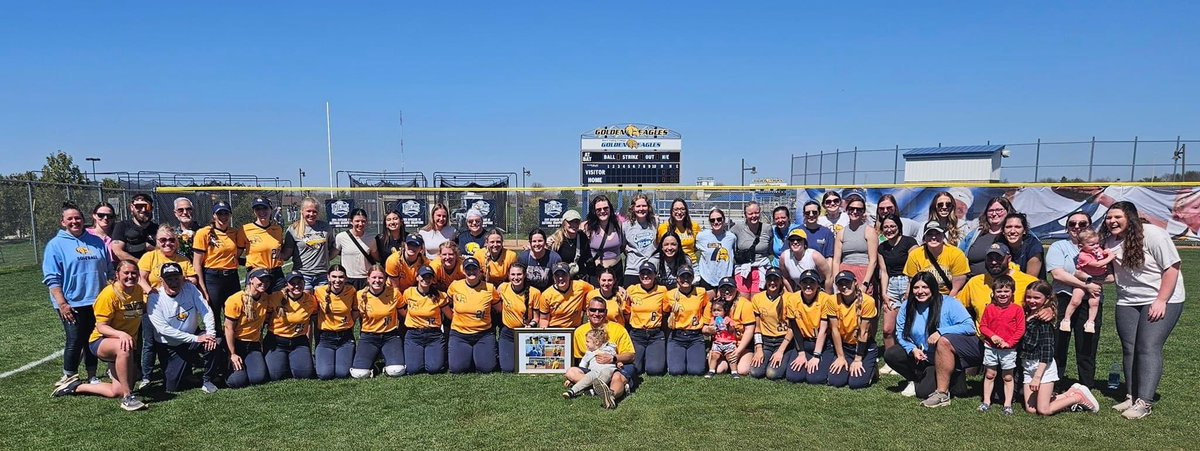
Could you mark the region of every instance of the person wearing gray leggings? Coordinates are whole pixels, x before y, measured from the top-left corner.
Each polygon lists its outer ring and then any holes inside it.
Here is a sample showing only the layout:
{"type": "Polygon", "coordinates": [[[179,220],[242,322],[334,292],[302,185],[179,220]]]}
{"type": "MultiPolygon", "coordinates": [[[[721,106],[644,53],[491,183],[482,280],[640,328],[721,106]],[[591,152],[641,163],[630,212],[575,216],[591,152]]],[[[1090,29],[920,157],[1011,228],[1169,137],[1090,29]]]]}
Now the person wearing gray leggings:
{"type": "Polygon", "coordinates": [[[1106,236],[1104,246],[1116,255],[1113,265],[1117,291],[1116,324],[1118,335],[1122,343],[1124,373],[1126,379],[1127,399],[1114,407],[1127,419],[1139,419],[1151,414],[1155,394],[1163,372],[1163,346],[1182,313],[1185,295],[1182,277],[1180,272],[1181,260],[1169,234],[1160,227],[1141,223],[1135,206],[1131,203],[1123,201],[1112,204],[1106,215],[1103,229],[1106,236]]]}

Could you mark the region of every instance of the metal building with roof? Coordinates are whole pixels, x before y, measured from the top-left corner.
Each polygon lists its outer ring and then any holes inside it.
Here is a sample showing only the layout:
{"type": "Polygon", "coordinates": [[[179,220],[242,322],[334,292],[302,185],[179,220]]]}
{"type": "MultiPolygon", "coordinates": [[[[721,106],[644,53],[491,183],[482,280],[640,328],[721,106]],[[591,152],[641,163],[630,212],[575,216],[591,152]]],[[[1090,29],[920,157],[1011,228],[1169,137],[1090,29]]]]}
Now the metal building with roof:
{"type": "Polygon", "coordinates": [[[905,182],[967,182],[982,183],[999,182],[1001,161],[1007,152],[1004,145],[977,145],[975,146],[961,146],[918,148],[911,149],[903,154],[905,161],[905,182]]]}

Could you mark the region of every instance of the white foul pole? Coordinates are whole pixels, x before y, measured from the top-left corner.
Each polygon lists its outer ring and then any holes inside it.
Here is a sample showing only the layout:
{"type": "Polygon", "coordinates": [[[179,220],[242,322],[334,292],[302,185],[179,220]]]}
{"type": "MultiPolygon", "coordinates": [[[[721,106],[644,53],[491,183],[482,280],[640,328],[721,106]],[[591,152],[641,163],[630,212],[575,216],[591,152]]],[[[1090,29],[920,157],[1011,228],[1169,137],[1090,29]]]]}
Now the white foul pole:
{"type": "Polygon", "coordinates": [[[331,190],[330,193],[331,197],[335,195],[333,190],[334,184],[334,178],[332,154],[330,111],[330,106],[328,100],[325,104],[326,119],[327,125],[327,147],[328,153],[329,175],[329,185],[331,190]]]}

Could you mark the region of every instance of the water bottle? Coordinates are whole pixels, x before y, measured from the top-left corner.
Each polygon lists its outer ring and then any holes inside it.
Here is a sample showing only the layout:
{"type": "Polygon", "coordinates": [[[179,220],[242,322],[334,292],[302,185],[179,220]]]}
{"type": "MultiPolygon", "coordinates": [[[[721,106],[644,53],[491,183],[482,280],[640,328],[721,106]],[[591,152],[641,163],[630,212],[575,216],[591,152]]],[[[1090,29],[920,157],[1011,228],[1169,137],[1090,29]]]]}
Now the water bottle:
{"type": "Polygon", "coordinates": [[[1122,368],[1119,363],[1114,362],[1110,367],[1110,371],[1108,375],[1108,382],[1107,386],[1110,391],[1114,391],[1119,388],[1122,368]]]}

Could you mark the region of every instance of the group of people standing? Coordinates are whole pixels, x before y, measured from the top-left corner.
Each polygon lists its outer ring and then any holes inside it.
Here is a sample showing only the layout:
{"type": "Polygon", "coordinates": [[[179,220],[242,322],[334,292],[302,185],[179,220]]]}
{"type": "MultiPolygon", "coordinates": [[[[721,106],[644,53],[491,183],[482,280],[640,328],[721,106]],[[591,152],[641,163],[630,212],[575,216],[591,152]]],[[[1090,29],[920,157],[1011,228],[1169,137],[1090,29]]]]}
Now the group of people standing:
{"type": "Polygon", "coordinates": [[[718,207],[707,212],[707,228],[695,222],[685,199],[675,199],[661,223],[648,196],[635,194],[622,215],[605,195],[592,196],[586,217],[568,210],[558,231],[533,229],[521,251],[506,248],[503,232],[483,228],[480,212],[468,211],[464,231],[449,225],[449,209],[437,204],[423,229],[406,232],[399,212],[388,212],[377,236],[366,237],[367,212],[352,210],[349,229],[337,233],[322,219],[316,200],[304,198],[295,224],[277,224],[268,199],[254,199],[254,222],[233,226],[229,204],[215,203],[210,225],[198,227],[188,198],[174,201],[177,224],[162,228],[150,220],[153,203],[147,195],[134,196],[128,220],[117,222],[113,206],[101,203],[92,210],[93,226],[85,230],[83,212],[70,204],[63,208],[62,230],[47,246],[43,274],[66,334],[63,376],[55,385],[55,395],[86,393],[118,398],[129,411],[145,407],[132,393],[152,380],[157,359],[167,391],[179,390],[195,367],[205,368],[199,385],[206,393],[287,378],[360,378],[381,375],[515,371],[514,329],[533,327],[575,328],[574,356],[581,365],[566,372],[568,399],[589,387],[610,408],[646,375],[745,376],[851,388],[869,387],[881,374],[898,374],[910,382],[901,393],[921,397],[929,408],[949,404],[951,393],[961,395],[965,374],[984,367],[986,412],[995,379],[1002,380],[1005,413],[1011,413],[1015,367],[1021,364],[1026,411],[1043,415],[1077,407],[1099,409],[1093,394],[1101,285],[1117,284],[1116,323],[1122,342],[1129,399],[1118,406],[1129,419],[1149,415],[1162,369],[1162,346],[1182,311],[1183,291],[1178,254],[1165,231],[1139,221],[1134,204],[1115,203],[1099,230],[1103,245],[1093,247],[1091,217],[1082,213],[1067,216],[1069,238],[1046,249],[1004,197],[990,200],[977,227],[966,227],[951,192],[937,194],[924,225],[900,216],[896,198],[884,195],[870,216],[862,192],[851,190],[804,203],[795,219],[787,205],[773,208],[766,223],[759,203],[747,202],[737,225],[718,207]],[[1078,385],[1057,388],[1071,338],[1075,339],[1078,385]],[[109,385],[97,377],[97,359],[110,362],[109,385]],[[82,359],[88,376],[77,376],[82,359]],[[882,349],[874,336],[882,329],[882,349]]]}

